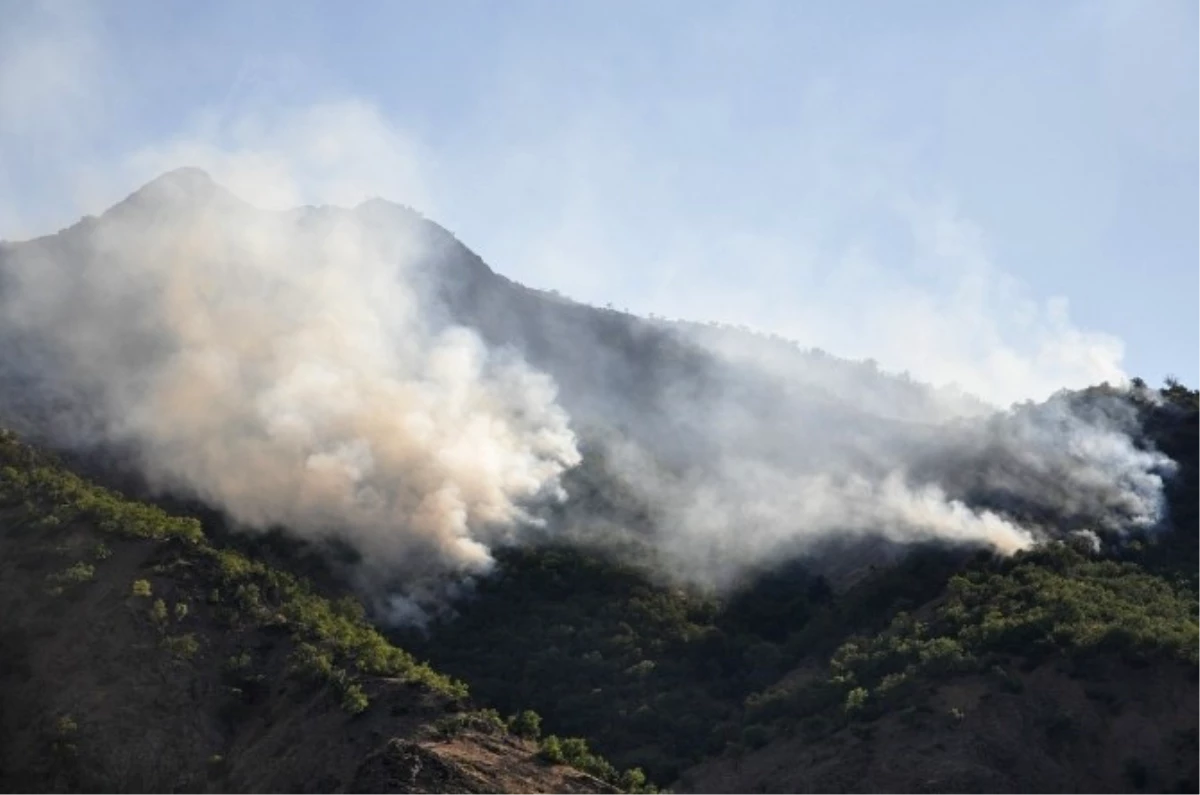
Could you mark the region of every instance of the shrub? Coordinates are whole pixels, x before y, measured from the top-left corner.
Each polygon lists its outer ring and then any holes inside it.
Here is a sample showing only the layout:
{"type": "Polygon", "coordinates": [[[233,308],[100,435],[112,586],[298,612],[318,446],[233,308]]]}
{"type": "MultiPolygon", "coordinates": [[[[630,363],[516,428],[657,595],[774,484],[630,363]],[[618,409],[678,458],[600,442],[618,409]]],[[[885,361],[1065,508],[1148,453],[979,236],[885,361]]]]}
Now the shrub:
{"type": "Polygon", "coordinates": [[[312,644],[302,643],[291,653],[289,671],[302,677],[320,680],[327,680],[332,678],[334,667],[331,657],[312,644]]]}
{"type": "Polygon", "coordinates": [[[481,710],[461,712],[440,719],[435,726],[436,732],[445,737],[456,736],[465,730],[472,730],[487,734],[502,734],[508,732],[508,727],[495,709],[481,709],[481,710]]]}
{"type": "Polygon", "coordinates": [[[620,789],[628,793],[656,793],[657,789],[653,785],[648,783],[644,772],[638,767],[625,770],[622,774],[617,784],[620,789]]]}
{"type": "Polygon", "coordinates": [[[856,712],[862,710],[865,705],[869,695],[868,691],[865,688],[857,687],[850,690],[847,694],[845,704],[845,710],[849,713],[856,712]]]}
{"type": "Polygon", "coordinates": [[[230,656],[225,663],[225,669],[229,672],[235,672],[244,670],[251,665],[251,656],[248,651],[243,651],[238,654],[230,656]]]}
{"type": "Polygon", "coordinates": [[[150,597],[152,594],[152,589],[151,584],[148,580],[142,579],[138,579],[133,582],[132,587],[132,595],[136,597],[150,597]]]}
{"type": "Polygon", "coordinates": [[[576,768],[606,781],[613,782],[617,779],[616,771],[608,761],[596,755],[591,752],[585,739],[576,737],[564,739],[560,741],[561,756],[566,763],[576,768]]]}
{"type": "Polygon", "coordinates": [[[95,570],[93,565],[81,561],[74,564],[61,572],[53,573],[46,578],[51,585],[60,586],[75,585],[91,581],[94,577],[95,570]]]}
{"type": "Polygon", "coordinates": [[[540,746],[540,756],[545,760],[554,764],[561,764],[566,761],[563,752],[560,740],[556,735],[550,735],[542,739],[540,746]]]}
{"type": "Polygon", "coordinates": [[[360,685],[354,683],[350,683],[343,689],[341,703],[341,708],[351,715],[357,715],[365,711],[369,705],[369,700],[365,692],[360,685]]]}
{"type": "Polygon", "coordinates": [[[509,719],[509,729],[518,736],[530,740],[537,741],[541,735],[541,716],[531,710],[525,710],[509,719]]]}
{"type": "Polygon", "coordinates": [[[186,659],[191,659],[200,650],[200,643],[192,633],[189,633],[181,635],[164,637],[162,641],[163,648],[179,658],[186,659]]]}

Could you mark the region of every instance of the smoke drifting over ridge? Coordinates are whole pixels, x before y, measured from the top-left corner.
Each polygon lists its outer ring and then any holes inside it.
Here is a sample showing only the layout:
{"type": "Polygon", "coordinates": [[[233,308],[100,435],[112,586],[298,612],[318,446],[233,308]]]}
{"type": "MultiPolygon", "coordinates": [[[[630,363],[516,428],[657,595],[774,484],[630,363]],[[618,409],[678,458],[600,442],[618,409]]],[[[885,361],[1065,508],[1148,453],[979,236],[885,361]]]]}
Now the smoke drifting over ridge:
{"type": "MultiPolygon", "coordinates": [[[[51,370],[57,392],[75,396],[51,421],[66,447],[98,441],[132,448],[153,486],[199,496],[250,529],[281,526],[306,538],[338,538],[363,553],[363,585],[399,620],[421,620],[421,609],[458,578],[486,571],[497,544],[521,543],[546,502],[564,497],[563,477],[581,461],[575,433],[584,433],[603,450],[605,475],[646,508],[651,520],[640,534],[657,549],[671,578],[723,588],[763,563],[812,550],[830,539],[881,538],[898,543],[937,540],[1012,552],[1067,532],[1120,532],[1159,521],[1165,456],[1136,447],[1137,419],[1125,397],[1112,393],[1083,404],[1065,397],[1006,411],[879,372],[870,366],[799,351],[768,356],[761,339],[648,321],[539,296],[491,274],[478,283],[446,285],[448,259],[469,255],[456,243],[447,249],[414,214],[380,201],[345,209],[256,210],[215,185],[203,172],[182,169],[159,179],[110,211],[58,235],[7,249],[0,264],[0,331],[49,351],[32,369],[51,370]],[[476,298],[440,300],[444,286],[476,298]]],[[[572,503],[545,531],[576,539],[625,531],[572,503]]]]}
{"type": "Polygon", "coordinates": [[[272,214],[243,204],[197,171],[177,171],[155,182],[99,219],[73,229],[66,240],[50,238],[24,245],[6,261],[2,324],[48,346],[64,387],[97,402],[94,435],[131,446],[152,485],[197,495],[249,527],[283,526],[306,537],[341,537],[363,553],[367,571],[387,576],[439,571],[478,572],[490,564],[489,545],[517,527],[524,501],[558,493],[557,478],[579,459],[566,415],[555,403],[554,384],[505,351],[488,351],[475,334],[436,316],[417,292],[418,274],[404,270],[422,254],[418,226],[380,223],[394,208],[367,205],[354,212],[327,208],[272,214]]]}
{"type": "Polygon", "coordinates": [[[822,554],[829,542],[876,538],[899,544],[932,541],[988,548],[1004,555],[1073,533],[1100,531],[1111,541],[1135,530],[1152,530],[1164,519],[1163,479],[1174,471],[1174,463],[1160,452],[1138,446],[1142,433],[1136,409],[1124,388],[1099,389],[1080,395],[1063,392],[1040,404],[1026,403],[1002,411],[877,371],[872,367],[805,352],[747,363],[759,343],[744,334],[739,342],[728,338],[718,355],[726,383],[741,388],[709,398],[673,401],[646,425],[669,428],[674,413],[673,439],[691,434],[704,454],[678,456],[655,446],[654,434],[603,442],[603,467],[615,474],[635,502],[651,514],[655,541],[669,568],[691,579],[722,587],[736,583],[746,572],[795,555],[822,554]],[[734,360],[726,355],[735,343],[743,349],[734,360]]]}

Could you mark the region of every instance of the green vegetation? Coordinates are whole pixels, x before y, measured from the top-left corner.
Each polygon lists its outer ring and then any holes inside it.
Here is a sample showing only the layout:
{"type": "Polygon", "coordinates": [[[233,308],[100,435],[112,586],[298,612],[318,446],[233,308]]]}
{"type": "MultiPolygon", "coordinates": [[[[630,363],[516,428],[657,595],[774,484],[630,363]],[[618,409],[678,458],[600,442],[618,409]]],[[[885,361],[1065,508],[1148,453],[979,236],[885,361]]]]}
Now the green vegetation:
{"type": "Polygon", "coordinates": [[[493,709],[480,709],[482,710],[467,711],[447,716],[439,720],[434,727],[437,734],[443,737],[451,737],[456,736],[466,731],[474,731],[491,735],[503,735],[509,731],[508,727],[497,711],[493,709]]]}
{"type": "MultiPolygon", "coordinates": [[[[648,782],[643,771],[636,767],[619,773],[610,762],[590,750],[586,741],[580,738],[561,739],[553,734],[540,740],[539,755],[545,762],[569,765],[599,778],[627,792],[657,792],[656,788],[648,782]]],[[[433,729],[440,738],[451,738],[470,731],[491,735],[513,734],[524,739],[538,741],[541,733],[541,717],[531,710],[524,710],[505,721],[496,710],[488,708],[461,712],[440,719],[433,729]]]]}
{"type": "Polygon", "coordinates": [[[1187,591],[1149,573],[1134,563],[1090,559],[1066,544],[1052,544],[1002,560],[979,561],[950,580],[944,599],[927,623],[900,612],[882,632],[845,641],[831,656],[828,675],[797,687],[774,688],[748,699],[747,721],[790,724],[793,715],[819,712],[841,702],[846,714],[870,718],[887,709],[898,709],[929,685],[956,674],[990,671],[1005,690],[1019,691],[1022,685],[1004,667],[1014,657],[1033,663],[1052,657],[1082,660],[1099,655],[1121,655],[1136,664],[1159,658],[1196,664],[1198,637],[1195,603],[1187,591]]]}
{"type": "MultiPolygon", "coordinates": [[[[1002,561],[988,554],[934,547],[915,548],[899,563],[872,571],[840,595],[798,563],[763,572],[726,599],[661,583],[649,568],[618,562],[650,556],[634,549],[609,558],[595,550],[555,546],[499,552],[497,576],[483,581],[455,619],[433,628],[429,636],[405,639],[440,667],[471,682],[473,691],[505,711],[533,706],[553,731],[587,737],[617,765],[644,767],[656,780],[671,781],[689,764],[733,746],[759,747],[780,729],[814,737],[920,699],[932,681],[988,671],[999,688],[1016,693],[1023,687],[1012,666],[1057,657],[1121,656],[1138,663],[1159,658],[1196,662],[1196,393],[1172,387],[1162,393],[1167,401],[1141,405],[1153,444],[1173,456],[1181,468],[1166,492],[1176,531],[1146,537],[1120,551],[1118,559],[1091,558],[1065,545],[1054,545],[1002,561]],[[783,677],[800,666],[809,671],[802,677],[783,677]]],[[[640,522],[636,506],[623,498],[615,508],[601,469],[586,460],[576,477],[591,511],[617,511],[628,524],[640,522]]],[[[546,739],[552,755],[562,741],[546,739]]]]}
{"type": "MultiPolygon", "coordinates": [[[[20,443],[9,431],[0,431],[0,510],[6,510],[12,531],[55,532],[71,526],[89,526],[105,534],[165,544],[158,569],[175,571],[181,582],[194,582],[218,617],[237,627],[250,622],[286,628],[295,644],[293,671],[331,685],[342,707],[352,715],[363,711],[370,703],[359,679],[363,676],[386,676],[414,682],[461,702],[467,695],[466,685],[437,673],[385,639],[366,620],[362,606],[348,597],[333,602],[315,593],[309,583],[248,558],[236,551],[214,547],[204,535],[197,519],[173,516],[158,508],[125,499],[113,491],[96,486],[63,469],[52,458],[20,443]]],[[[91,581],[96,574],[93,564],[80,561],[48,577],[48,584],[56,589],[91,581]]],[[[161,597],[149,604],[151,622],[165,632],[172,615],[177,623],[190,614],[186,600],[177,601],[171,611],[161,597]]],[[[163,638],[163,647],[180,658],[193,656],[199,649],[197,638],[190,634],[163,638]]],[[[137,579],[130,592],[138,598],[152,596],[150,580],[137,579]]],[[[100,561],[109,555],[94,553],[93,557],[100,561]]]]}
{"type": "Polygon", "coordinates": [[[537,741],[541,736],[541,716],[531,710],[524,710],[508,719],[508,726],[511,732],[522,738],[537,741]]]}
{"type": "Polygon", "coordinates": [[[232,550],[210,550],[207,555],[213,578],[218,582],[220,594],[232,594],[224,614],[234,625],[248,617],[253,621],[287,627],[297,645],[293,655],[293,670],[333,685],[345,705],[357,707],[362,704],[361,689],[355,690],[360,675],[393,677],[419,683],[457,700],[466,699],[467,687],[440,674],[390,643],[366,621],[361,605],[351,598],[331,601],[316,594],[308,583],[254,561],[232,550]]]}
{"type": "Polygon", "coordinates": [[[164,637],[162,641],[162,647],[167,651],[177,657],[186,660],[193,658],[200,651],[200,643],[193,633],[187,633],[182,635],[164,637]]]}
{"type": "Polygon", "coordinates": [[[203,544],[204,538],[199,522],[195,519],[170,516],[160,509],[143,503],[126,500],[116,493],[92,484],[58,466],[47,456],[19,443],[10,431],[0,430],[0,504],[23,506],[40,528],[47,529],[75,522],[90,523],[102,531],[130,537],[153,539],[177,538],[191,544],[203,544]]]}
{"type": "Polygon", "coordinates": [[[56,720],[54,731],[57,736],[62,737],[68,737],[74,734],[78,731],[78,723],[69,715],[63,715],[56,720]]]}
{"type": "Polygon", "coordinates": [[[710,746],[719,751],[724,742],[710,740],[714,727],[729,720],[735,705],[712,691],[729,686],[721,681],[724,662],[735,665],[746,652],[712,625],[715,606],[709,599],[653,584],[646,573],[573,548],[549,548],[537,550],[506,550],[500,553],[502,576],[479,582],[477,597],[461,605],[459,618],[433,628],[429,636],[405,636],[405,643],[434,658],[438,667],[472,681],[473,691],[509,714],[529,707],[546,717],[546,725],[559,732],[588,737],[620,767],[642,767],[658,780],[673,779],[683,764],[710,746]]]}
{"type": "Polygon", "coordinates": [[[560,739],[557,735],[549,735],[542,740],[539,747],[539,754],[544,760],[553,764],[566,764],[596,777],[630,793],[657,793],[658,789],[648,782],[644,773],[640,768],[632,768],[618,774],[616,770],[607,760],[591,751],[586,740],[577,737],[560,739]]]}
{"type": "MultiPolygon", "coordinates": [[[[642,772],[668,782],[693,763],[729,750],[761,748],[782,732],[816,740],[842,727],[869,734],[869,722],[881,714],[919,715],[932,688],[956,676],[985,676],[1000,691],[1018,695],[1024,686],[1019,670],[1054,660],[1080,672],[1096,660],[1197,664],[1196,393],[1174,385],[1140,406],[1152,443],[1176,459],[1180,471],[1166,489],[1175,531],[1147,535],[1097,556],[1067,544],[1051,544],[1002,560],[985,553],[920,546],[895,565],[870,570],[842,593],[795,561],[761,572],[724,597],[663,582],[629,549],[613,555],[576,546],[547,546],[499,551],[497,576],[482,580],[455,620],[433,625],[428,635],[397,633],[396,639],[463,681],[493,709],[451,712],[434,727],[444,737],[470,732],[515,736],[538,743],[542,759],[579,768],[628,791],[653,791],[642,772]]],[[[163,632],[161,646],[180,660],[218,651],[230,692],[243,695],[265,688],[252,651],[203,646],[193,634],[170,635],[180,622],[214,621],[233,632],[259,626],[286,636],[289,674],[326,691],[351,716],[370,708],[371,676],[397,677],[445,695],[461,710],[468,690],[391,643],[369,624],[357,600],[328,600],[308,581],[266,565],[254,555],[212,544],[193,522],[130,502],[68,474],[4,436],[0,436],[0,509],[17,518],[15,531],[53,534],[82,525],[161,546],[154,559],[155,587],[165,598],[154,599],[150,579],[135,580],[131,589],[163,632]]],[[[90,562],[74,561],[47,579],[57,589],[90,582],[109,555],[80,549],[90,562]]],[[[1131,761],[1127,777],[1136,784],[1146,773],[1131,761]]],[[[941,707],[942,720],[963,719],[963,711],[941,707]]],[[[1066,718],[1050,727],[1061,734],[1074,730],[1066,718]]],[[[635,508],[624,505],[629,523],[640,522],[635,508]]],[[[64,541],[56,555],[74,554],[64,541]]],[[[260,541],[237,540],[244,550],[260,541]]],[[[601,478],[595,471],[573,476],[601,478]]]]}
{"type": "Polygon", "coordinates": [[[78,749],[76,743],[79,727],[77,721],[70,715],[62,715],[55,720],[49,734],[50,748],[52,756],[58,762],[72,768],[77,759],[78,749]]]}
{"type": "Polygon", "coordinates": [[[62,587],[80,584],[92,581],[95,574],[95,569],[93,565],[83,562],[77,562],[63,571],[52,574],[47,577],[47,581],[50,585],[62,587]]]}
{"type": "MultiPolygon", "coordinates": [[[[356,716],[370,707],[362,676],[396,677],[449,697],[453,707],[467,698],[467,686],[440,674],[393,645],[368,623],[362,606],[352,597],[331,600],[317,594],[308,582],[254,560],[237,551],[211,545],[195,519],[174,517],[157,508],[132,502],[61,469],[52,459],[19,443],[11,433],[0,431],[0,510],[7,511],[11,531],[57,532],[76,526],[90,526],[104,533],[163,544],[154,572],[173,575],[176,586],[194,586],[214,618],[236,630],[255,625],[284,628],[294,644],[288,669],[292,675],[330,689],[345,712],[356,716]]],[[[193,614],[186,599],[179,599],[170,610],[164,598],[155,598],[148,606],[149,619],[163,634],[159,645],[175,659],[187,662],[201,653],[203,645],[195,633],[166,634],[173,619],[176,624],[193,614]]],[[[620,772],[578,740],[567,742],[568,755],[562,760],[632,791],[654,792],[639,769],[620,772]]],[[[511,728],[494,709],[453,713],[438,724],[439,731],[450,734],[466,729],[506,735],[511,728]]],[[[253,658],[247,650],[229,657],[222,667],[230,694],[244,696],[250,688],[262,685],[263,675],[253,673],[253,658]]],[[[93,580],[94,565],[80,561],[47,578],[56,589],[93,580]]],[[[510,719],[515,735],[536,740],[540,734],[541,718],[526,709],[510,719]]],[[[149,579],[135,579],[130,592],[134,597],[151,599],[154,590],[149,579]]],[[[92,546],[92,557],[99,562],[112,556],[107,544],[92,546]]],[[[74,732],[74,722],[64,717],[58,731],[60,738],[74,732]]],[[[69,553],[69,546],[61,544],[60,554],[69,553]]]]}
{"type": "Polygon", "coordinates": [[[1124,560],[1093,557],[1071,543],[1048,544],[1003,560],[981,555],[948,579],[935,608],[923,622],[902,611],[879,632],[852,636],[834,650],[825,675],[797,686],[771,688],[748,699],[747,722],[790,730],[800,716],[819,715],[838,703],[854,718],[871,718],[912,703],[932,686],[956,675],[989,673],[998,687],[1017,694],[1024,686],[1012,672],[1014,665],[1027,668],[1054,658],[1081,661],[1102,656],[1122,658],[1137,666],[1161,659],[1200,665],[1200,487],[1200,395],[1175,384],[1166,391],[1170,406],[1146,419],[1160,447],[1181,465],[1180,476],[1168,485],[1173,531],[1129,543],[1121,553],[1124,560]]]}
{"type": "Polygon", "coordinates": [[[586,737],[618,767],[642,768],[656,781],[671,781],[688,765],[742,741],[744,699],[772,684],[797,663],[822,650],[833,651],[852,628],[873,632],[885,626],[892,612],[933,597],[964,560],[964,555],[931,548],[919,550],[901,565],[879,573],[834,601],[828,583],[795,564],[766,572],[723,601],[705,593],[659,584],[648,569],[614,561],[593,551],[568,546],[500,551],[499,576],[480,582],[475,597],[461,605],[456,619],[434,627],[429,636],[405,636],[405,643],[433,659],[437,666],[471,682],[473,691],[502,710],[515,712],[527,704],[545,717],[545,730],[586,737]]]}

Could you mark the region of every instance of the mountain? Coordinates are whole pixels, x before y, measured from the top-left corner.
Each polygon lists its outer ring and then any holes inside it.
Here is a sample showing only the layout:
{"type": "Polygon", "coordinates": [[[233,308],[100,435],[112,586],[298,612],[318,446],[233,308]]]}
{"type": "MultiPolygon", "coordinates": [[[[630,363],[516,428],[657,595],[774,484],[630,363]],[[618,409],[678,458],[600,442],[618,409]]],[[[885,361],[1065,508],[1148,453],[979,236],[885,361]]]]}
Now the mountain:
{"type": "Polygon", "coordinates": [[[387,200],[268,213],[244,203],[195,168],[165,174],[105,213],[38,240],[0,245],[0,426],[13,430],[0,443],[0,783],[4,790],[645,791],[648,779],[678,791],[1156,791],[1196,789],[1197,393],[1173,382],[1162,389],[1103,385],[1000,411],[973,398],[747,331],[599,309],[507,280],[439,225],[387,200]]]}
{"type": "Polygon", "coordinates": [[[470,711],[465,686],[429,669],[386,641],[364,621],[357,601],[328,601],[297,578],[210,542],[195,519],[173,516],[88,483],[6,433],[0,437],[0,689],[0,786],[4,791],[609,792],[615,788],[579,770],[541,761],[536,744],[512,734],[495,713],[470,711]]]}

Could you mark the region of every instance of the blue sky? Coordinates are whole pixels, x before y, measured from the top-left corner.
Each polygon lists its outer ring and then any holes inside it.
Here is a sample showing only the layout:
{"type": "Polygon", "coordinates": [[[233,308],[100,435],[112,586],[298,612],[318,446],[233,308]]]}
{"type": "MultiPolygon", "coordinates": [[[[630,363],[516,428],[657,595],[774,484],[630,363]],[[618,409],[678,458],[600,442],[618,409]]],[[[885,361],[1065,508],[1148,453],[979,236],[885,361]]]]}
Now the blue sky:
{"type": "Polygon", "coordinates": [[[85,212],[97,212],[166,167],[194,162],[258,204],[349,203],[377,194],[412,205],[449,228],[501,272],[524,283],[643,313],[743,324],[939,382],[956,382],[1002,402],[1126,373],[1156,382],[1167,373],[1198,381],[1198,17],[1191,2],[654,2],[235,2],[130,2],[110,4],[8,2],[0,45],[0,236],[15,239],[55,230],[85,212]]]}

